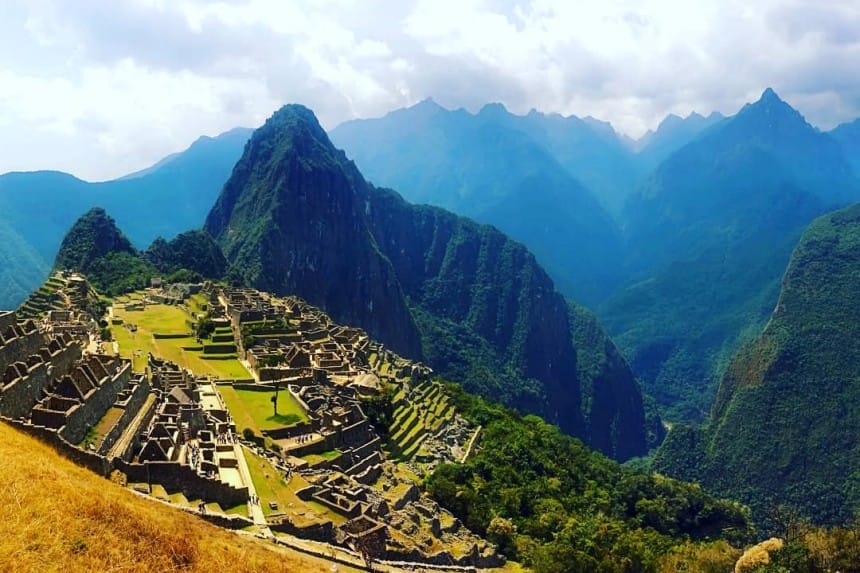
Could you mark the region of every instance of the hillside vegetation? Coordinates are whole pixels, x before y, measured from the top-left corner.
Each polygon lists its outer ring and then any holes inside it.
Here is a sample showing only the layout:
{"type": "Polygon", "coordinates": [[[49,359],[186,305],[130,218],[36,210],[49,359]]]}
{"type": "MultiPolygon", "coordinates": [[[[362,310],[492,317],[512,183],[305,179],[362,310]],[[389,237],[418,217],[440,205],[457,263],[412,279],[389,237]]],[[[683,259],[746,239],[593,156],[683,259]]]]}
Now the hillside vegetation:
{"type": "Polygon", "coordinates": [[[97,207],[88,211],[78,219],[64,237],[54,263],[55,270],[74,270],[84,274],[100,292],[111,296],[140,289],[149,286],[151,278],[159,276],[164,278],[166,282],[183,281],[196,281],[203,278],[220,279],[226,270],[226,260],[214,240],[203,231],[196,230],[179,234],[169,242],[159,236],[146,252],[139,252],[103,208],[97,207]]]}
{"type": "Polygon", "coordinates": [[[764,525],[773,525],[770,515],[777,504],[788,505],[813,522],[826,525],[847,523],[860,509],[860,384],[860,307],[857,303],[860,280],[860,204],[819,218],[809,226],[795,250],[784,277],[777,307],[766,327],[757,339],[739,351],[724,374],[708,427],[703,430],[685,429],[673,430],[655,461],[658,470],[686,479],[696,479],[720,494],[748,502],[764,525]]]}
{"type": "Polygon", "coordinates": [[[463,465],[441,465],[428,481],[427,489],[439,502],[454,512],[470,528],[498,544],[504,553],[539,572],[656,572],[663,557],[686,542],[707,543],[723,540],[742,545],[753,533],[746,509],[737,503],[717,500],[698,486],[626,469],[601,455],[588,450],[580,441],[562,434],[558,429],[533,416],[522,417],[499,406],[474,397],[452,385],[448,387],[455,405],[474,423],[483,426],[479,448],[463,465]]]}
{"type": "Polygon", "coordinates": [[[0,422],[0,455],[6,468],[15,468],[0,474],[0,504],[4,509],[4,518],[0,523],[0,571],[32,572],[37,573],[83,571],[164,572],[297,572],[330,571],[331,564],[302,554],[273,547],[255,539],[242,537],[207,523],[197,517],[136,496],[128,490],[100,478],[56,454],[54,450],[0,422]]]}

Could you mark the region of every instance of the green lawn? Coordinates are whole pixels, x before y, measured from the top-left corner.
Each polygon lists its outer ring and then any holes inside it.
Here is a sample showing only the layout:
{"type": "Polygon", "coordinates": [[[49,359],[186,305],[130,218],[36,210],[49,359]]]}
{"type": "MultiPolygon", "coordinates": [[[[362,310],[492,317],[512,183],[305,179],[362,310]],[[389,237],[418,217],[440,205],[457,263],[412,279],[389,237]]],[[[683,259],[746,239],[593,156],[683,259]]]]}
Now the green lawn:
{"type": "Polygon", "coordinates": [[[325,451],[318,454],[309,454],[301,457],[311,465],[315,465],[324,461],[329,461],[336,458],[341,454],[336,450],[328,450],[330,451],[325,451]]]}
{"type": "Polygon", "coordinates": [[[308,420],[307,416],[288,391],[283,389],[278,392],[278,415],[274,414],[271,398],[275,395],[273,391],[267,390],[260,391],[240,389],[235,389],[228,385],[220,385],[218,388],[231,414],[236,422],[238,431],[245,427],[252,428],[258,435],[263,430],[272,430],[308,420]]]}
{"type": "Polygon", "coordinates": [[[131,311],[114,306],[114,316],[123,320],[124,325],[114,325],[111,330],[115,340],[119,343],[121,356],[133,359],[135,370],[142,371],[146,367],[147,353],[151,352],[155,355],[174,362],[200,376],[208,375],[223,379],[250,379],[251,376],[238,360],[235,354],[204,354],[199,350],[189,350],[201,347],[193,336],[187,322],[191,318],[180,306],[160,305],[148,305],[143,311],[131,311]],[[166,334],[188,334],[182,338],[154,338],[153,333],[166,334]],[[126,326],[137,325],[137,332],[131,332],[126,326]]]}

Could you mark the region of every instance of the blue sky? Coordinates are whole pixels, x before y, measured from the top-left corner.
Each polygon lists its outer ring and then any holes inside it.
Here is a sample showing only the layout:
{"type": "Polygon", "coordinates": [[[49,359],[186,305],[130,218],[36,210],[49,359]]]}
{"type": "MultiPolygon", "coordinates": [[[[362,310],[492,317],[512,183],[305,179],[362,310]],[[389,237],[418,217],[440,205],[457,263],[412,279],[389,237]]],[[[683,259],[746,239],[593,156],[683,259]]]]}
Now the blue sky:
{"type": "Polygon", "coordinates": [[[257,126],[283,103],[298,102],[313,108],[326,128],[355,117],[375,117],[430,97],[446,107],[476,109],[486,102],[500,101],[515,113],[541,110],[609,120],[620,131],[637,138],[669,113],[733,113],[769,85],[824,130],[860,115],[860,3],[853,0],[796,1],[792,0],[605,1],[357,0],[238,0],[205,2],[201,0],[5,0],[0,13],[0,170],[60,169],[90,180],[107,179],[139,169],[187,146],[201,134],[214,135],[236,126],[257,126]]]}

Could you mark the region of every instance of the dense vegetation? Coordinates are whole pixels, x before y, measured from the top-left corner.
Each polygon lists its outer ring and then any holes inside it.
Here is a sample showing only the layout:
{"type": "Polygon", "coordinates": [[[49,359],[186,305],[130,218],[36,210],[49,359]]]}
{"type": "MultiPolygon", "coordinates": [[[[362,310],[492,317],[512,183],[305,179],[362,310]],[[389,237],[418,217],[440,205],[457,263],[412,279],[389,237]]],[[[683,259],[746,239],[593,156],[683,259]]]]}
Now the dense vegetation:
{"type": "Polygon", "coordinates": [[[456,385],[448,385],[453,401],[469,420],[483,427],[478,450],[462,465],[441,465],[427,481],[427,491],[438,501],[453,511],[467,526],[494,541],[509,557],[520,560],[537,572],[657,572],[660,557],[682,543],[725,540],[738,544],[748,541],[752,532],[747,512],[741,505],[715,499],[698,486],[626,469],[603,456],[589,450],[578,440],[564,435],[535,416],[524,416],[467,394],[456,385]]]}
{"type": "Polygon", "coordinates": [[[818,524],[845,524],[860,510],[860,434],[856,431],[860,422],[860,337],[857,330],[860,318],[856,295],[860,288],[860,205],[818,218],[807,230],[794,252],[784,278],[776,310],[761,335],[738,352],[723,377],[710,422],[706,428],[673,430],[655,460],[657,470],[685,479],[697,479],[716,492],[747,502],[764,527],[775,526],[769,514],[778,503],[797,509],[801,515],[818,524]]]}
{"type": "Polygon", "coordinates": [[[172,274],[184,269],[208,278],[222,278],[227,272],[227,262],[222,252],[210,235],[201,230],[193,230],[178,235],[169,242],[159,236],[144,253],[144,258],[163,273],[172,274]]]}
{"type": "Polygon", "coordinates": [[[94,208],[78,219],[64,238],[54,264],[56,270],[74,270],[85,274],[98,291],[109,296],[140,289],[149,286],[151,278],[160,277],[166,282],[198,281],[204,278],[219,279],[223,276],[226,265],[224,258],[214,241],[204,231],[193,231],[181,234],[168,243],[159,237],[145,253],[138,252],[123,233],[117,228],[116,223],[102,208],[94,208]]]}
{"type": "Polygon", "coordinates": [[[0,175],[0,261],[4,263],[0,276],[0,291],[0,308],[14,308],[45,280],[63,237],[75,220],[95,206],[101,206],[114,216],[133,244],[142,249],[158,236],[171,237],[190,228],[198,228],[230,173],[251,133],[249,129],[236,129],[214,138],[202,137],[182,153],[171,155],[149,169],[120,179],[97,183],[85,182],[65,173],[51,172],[9,173],[0,175]]]}
{"type": "Polygon", "coordinates": [[[607,454],[622,460],[646,453],[647,443],[641,394],[626,363],[590,315],[574,313],[526,247],[511,240],[493,227],[481,225],[438,208],[409,204],[394,192],[369,186],[351,162],[333,146],[309,109],[287,105],[257,130],[207,220],[206,226],[223,248],[231,266],[231,279],[276,293],[296,294],[323,308],[338,322],[358,325],[403,355],[425,359],[433,368],[465,383],[469,390],[504,400],[506,404],[540,415],[607,454]]]}

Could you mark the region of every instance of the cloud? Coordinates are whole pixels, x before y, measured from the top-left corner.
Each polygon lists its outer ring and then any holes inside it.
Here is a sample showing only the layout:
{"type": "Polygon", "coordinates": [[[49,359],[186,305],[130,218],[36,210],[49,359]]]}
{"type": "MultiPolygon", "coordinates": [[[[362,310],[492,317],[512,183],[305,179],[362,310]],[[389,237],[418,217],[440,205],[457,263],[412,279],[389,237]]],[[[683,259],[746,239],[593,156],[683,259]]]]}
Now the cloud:
{"type": "Polygon", "coordinates": [[[60,0],[11,0],[0,13],[0,140],[4,150],[0,170],[58,168],[95,180],[116,176],[145,166],[207,134],[212,135],[238,125],[257,126],[282,103],[301,102],[314,109],[327,128],[354,117],[372,117],[431,96],[443,105],[475,110],[488,101],[499,101],[515,112],[540,111],[595,116],[634,136],[656,126],[666,114],[717,111],[730,114],[770,85],[822,129],[860,116],[860,78],[853,69],[860,58],[860,9],[853,0],[810,3],[799,0],[704,0],[696,3],[661,0],[552,1],[548,0],[417,0],[397,3],[380,0],[169,0],[91,0],[73,3],[60,0]]]}

